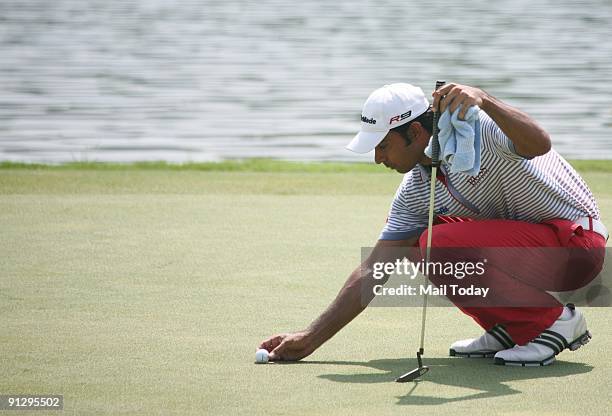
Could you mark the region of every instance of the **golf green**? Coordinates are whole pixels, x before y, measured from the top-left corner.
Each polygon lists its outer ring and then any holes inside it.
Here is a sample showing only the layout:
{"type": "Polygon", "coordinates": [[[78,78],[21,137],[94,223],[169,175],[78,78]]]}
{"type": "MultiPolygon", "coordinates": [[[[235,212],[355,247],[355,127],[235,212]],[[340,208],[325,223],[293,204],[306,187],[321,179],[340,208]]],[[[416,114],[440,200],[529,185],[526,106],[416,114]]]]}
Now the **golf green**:
{"type": "MultiPolygon", "coordinates": [[[[302,329],[310,323],[335,296],[347,276],[360,261],[360,248],[375,243],[401,175],[371,172],[364,168],[320,169],[174,169],[163,166],[30,168],[10,165],[0,169],[0,320],[0,394],[64,394],[64,414],[218,415],[223,414],[275,415],[280,414],[326,415],[447,414],[569,415],[606,414],[610,405],[611,364],[608,355],[612,334],[609,328],[612,310],[605,308],[584,308],[594,339],[578,352],[563,352],[554,365],[542,368],[507,368],[493,365],[491,360],[448,358],[448,344],[457,339],[480,335],[481,330],[468,318],[452,308],[434,308],[429,311],[425,359],[431,370],[419,383],[395,384],[393,378],[414,367],[420,324],[420,308],[370,308],[302,363],[254,365],[254,351],[261,340],[275,333],[302,329]]],[[[612,224],[611,162],[581,171],[599,201],[605,223],[612,224]]]]}

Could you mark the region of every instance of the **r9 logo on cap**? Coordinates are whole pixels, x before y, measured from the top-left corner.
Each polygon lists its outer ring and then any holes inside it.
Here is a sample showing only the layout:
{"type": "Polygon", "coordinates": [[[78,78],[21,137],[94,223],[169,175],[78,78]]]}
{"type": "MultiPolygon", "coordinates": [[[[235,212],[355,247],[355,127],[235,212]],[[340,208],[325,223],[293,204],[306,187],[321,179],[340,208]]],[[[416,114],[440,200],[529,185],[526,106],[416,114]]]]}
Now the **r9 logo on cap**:
{"type": "Polygon", "coordinates": [[[411,113],[411,110],[407,112],[400,115],[395,116],[390,119],[389,124],[391,124],[395,122],[398,122],[407,118],[410,117],[411,113]]]}

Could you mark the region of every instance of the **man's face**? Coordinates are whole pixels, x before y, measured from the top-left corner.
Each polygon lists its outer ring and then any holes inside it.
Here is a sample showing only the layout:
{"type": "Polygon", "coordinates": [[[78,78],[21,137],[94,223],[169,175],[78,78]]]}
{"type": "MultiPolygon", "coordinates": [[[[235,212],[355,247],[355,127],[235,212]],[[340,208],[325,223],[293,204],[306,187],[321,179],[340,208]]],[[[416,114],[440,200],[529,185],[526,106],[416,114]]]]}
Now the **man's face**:
{"type": "Polygon", "coordinates": [[[409,146],[402,135],[394,131],[390,131],[375,149],[375,162],[378,164],[382,163],[387,167],[395,170],[400,173],[406,173],[413,169],[418,162],[422,160],[423,156],[423,152],[428,142],[418,137],[414,137],[409,146]]]}

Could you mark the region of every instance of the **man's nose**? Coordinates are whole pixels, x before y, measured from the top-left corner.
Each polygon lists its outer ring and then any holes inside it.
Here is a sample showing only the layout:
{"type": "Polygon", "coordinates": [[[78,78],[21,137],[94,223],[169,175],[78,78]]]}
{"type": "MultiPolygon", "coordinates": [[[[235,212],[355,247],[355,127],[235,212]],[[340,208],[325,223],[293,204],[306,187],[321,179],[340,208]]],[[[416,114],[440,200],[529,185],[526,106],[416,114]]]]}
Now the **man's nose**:
{"type": "Polygon", "coordinates": [[[381,151],[377,148],[375,148],[375,163],[378,164],[382,163],[385,161],[384,152],[381,151]]]}

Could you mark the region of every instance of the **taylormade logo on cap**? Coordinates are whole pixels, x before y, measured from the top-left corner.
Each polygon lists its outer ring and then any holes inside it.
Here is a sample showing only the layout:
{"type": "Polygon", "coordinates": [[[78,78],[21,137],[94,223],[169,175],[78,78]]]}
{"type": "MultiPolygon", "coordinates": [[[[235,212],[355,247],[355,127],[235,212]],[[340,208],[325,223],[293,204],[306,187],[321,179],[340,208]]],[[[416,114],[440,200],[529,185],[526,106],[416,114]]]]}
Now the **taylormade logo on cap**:
{"type": "Polygon", "coordinates": [[[363,107],[361,117],[361,127],[360,131],[347,146],[346,148],[357,153],[366,153],[372,151],[383,139],[390,129],[400,126],[416,118],[429,108],[429,104],[421,88],[405,83],[396,83],[381,87],[370,94],[363,107]]]}
{"type": "Polygon", "coordinates": [[[368,118],[363,115],[361,117],[361,121],[365,123],[372,124],[376,124],[376,120],[375,120],[372,118],[368,118]]]}

